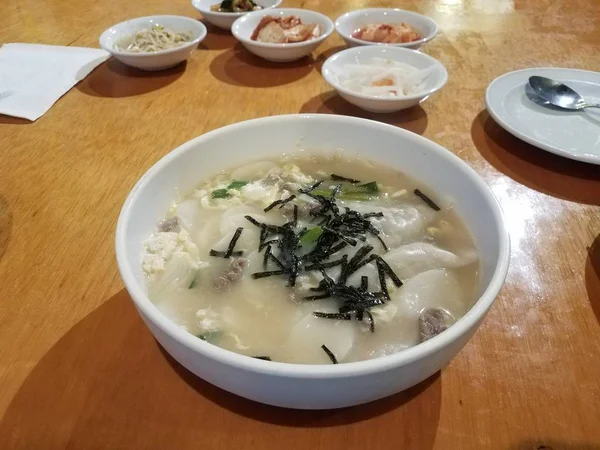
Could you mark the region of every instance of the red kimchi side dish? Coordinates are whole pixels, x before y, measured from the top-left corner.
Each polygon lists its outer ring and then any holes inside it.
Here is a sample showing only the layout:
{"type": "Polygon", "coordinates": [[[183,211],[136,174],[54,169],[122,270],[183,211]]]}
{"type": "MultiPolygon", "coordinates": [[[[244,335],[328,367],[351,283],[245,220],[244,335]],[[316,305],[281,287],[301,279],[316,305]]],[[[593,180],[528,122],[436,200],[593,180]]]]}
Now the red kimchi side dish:
{"type": "Polygon", "coordinates": [[[422,36],[416,31],[408,25],[404,23],[398,24],[368,24],[352,34],[352,37],[366,41],[377,43],[386,43],[393,44],[410,43],[422,39],[422,36]]]}
{"type": "Polygon", "coordinates": [[[261,20],[251,36],[251,40],[266,43],[294,43],[307,41],[320,36],[320,27],[316,24],[303,24],[301,19],[296,16],[277,17],[269,16],[265,16],[261,20]]]}

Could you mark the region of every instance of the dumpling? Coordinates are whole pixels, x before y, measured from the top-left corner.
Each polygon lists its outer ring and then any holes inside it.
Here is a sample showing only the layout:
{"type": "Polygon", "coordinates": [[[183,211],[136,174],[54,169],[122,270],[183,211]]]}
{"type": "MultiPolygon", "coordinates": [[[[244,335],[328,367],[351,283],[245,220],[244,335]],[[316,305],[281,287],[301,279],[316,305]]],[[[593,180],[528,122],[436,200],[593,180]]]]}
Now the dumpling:
{"type": "MultiPolygon", "coordinates": [[[[284,348],[288,351],[291,362],[304,363],[331,364],[331,360],[320,346],[325,345],[334,353],[338,361],[343,361],[353,346],[357,327],[356,321],[349,321],[343,320],[337,321],[313,316],[312,311],[307,311],[306,315],[292,327],[289,339],[284,348]]],[[[325,306],[321,307],[318,305],[328,305],[328,303],[316,302],[310,302],[314,309],[326,311],[330,309],[325,306]]]]}
{"type": "Polygon", "coordinates": [[[417,315],[426,309],[436,307],[442,307],[455,317],[460,317],[465,313],[468,307],[465,303],[464,298],[464,293],[455,275],[444,269],[436,269],[424,272],[411,278],[404,283],[404,285],[392,294],[392,301],[397,301],[402,302],[407,305],[411,313],[417,315]]]}
{"type": "Polygon", "coordinates": [[[371,223],[382,232],[381,236],[390,248],[396,247],[401,244],[415,239],[424,234],[427,226],[434,218],[434,216],[426,217],[415,207],[407,205],[393,208],[374,205],[362,202],[353,202],[346,205],[362,214],[372,212],[376,213],[380,212],[383,213],[383,217],[374,217],[370,219],[371,223]]]}
{"type": "Polygon", "coordinates": [[[388,263],[400,278],[401,280],[405,280],[425,271],[433,269],[444,268],[456,268],[468,265],[474,263],[477,259],[477,254],[473,251],[468,252],[460,256],[429,243],[423,242],[417,242],[402,246],[383,255],[383,259],[388,263]]]}

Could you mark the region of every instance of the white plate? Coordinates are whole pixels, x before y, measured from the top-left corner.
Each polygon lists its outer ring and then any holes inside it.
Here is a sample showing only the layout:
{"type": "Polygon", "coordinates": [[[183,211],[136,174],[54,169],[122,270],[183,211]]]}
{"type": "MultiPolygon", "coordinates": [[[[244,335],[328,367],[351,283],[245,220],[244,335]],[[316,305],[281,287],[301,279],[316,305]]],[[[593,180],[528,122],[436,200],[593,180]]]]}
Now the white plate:
{"type": "Polygon", "coordinates": [[[600,103],[600,72],[555,68],[537,68],[511,72],[496,79],[488,86],[485,98],[487,110],[497,123],[513,135],[532,145],[558,155],[580,161],[600,165],[600,109],[590,108],[584,111],[567,111],[538,105],[529,99],[525,90],[530,76],[536,75],[548,77],[562,82],[574,89],[589,103],[600,103]]]}

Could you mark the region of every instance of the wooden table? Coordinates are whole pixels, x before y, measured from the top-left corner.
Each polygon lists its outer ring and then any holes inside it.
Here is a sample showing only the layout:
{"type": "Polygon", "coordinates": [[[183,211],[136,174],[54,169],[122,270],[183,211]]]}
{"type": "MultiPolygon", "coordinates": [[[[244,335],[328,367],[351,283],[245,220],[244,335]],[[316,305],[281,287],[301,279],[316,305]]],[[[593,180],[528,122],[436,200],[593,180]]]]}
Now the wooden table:
{"type": "MultiPolygon", "coordinates": [[[[600,2],[593,0],[424,0],[393,3],[432,16],[442,31],[424,50],[444,63],[451,76],[446,88],[421,106],[395,115],[371,116],[349,105],[332,93],[318,72],[325,58],[343,47],[341,39],[334,35],[309,59],[283,66],[264,62],[246,53],[231,35],[210,28],[208,37],[185,65],[155,75],[136,71],[111,60],[99,67],[35,123],[0,115],[0,449],[341,449],[600,449],[600,168],[556,157],[521,142],[498,127],[485,110],[483,96],[488,82],[507,71],[536,66],[562,66],[600,71],[600,2]],[[161,156],[197,135],[228,124],[260,116],[301,112],[320,112],[371,117],[422,134],[456,153],[479,172],[502,202],[512,240],[512,261],[505,287],[478,333],[447,369],[411,390],[372,404],[338,411],[306,412],[282,410],[246,401],[213,387],[186,372],[160,349],[137,315],[119,277],[113,247],[115,223],[123,201],[136,180],[161,156]]],[[[111,24],[136,16],[166,13],[200,17],[186,0],[76,0],[3,0],[0,10],[0,42],[27,42],[96,47],[99,34],[111,24]]],[[[333,18],[350,9],[390,4],[373,0],[285,0],[285,5],[319,10],[333,18]]]]}

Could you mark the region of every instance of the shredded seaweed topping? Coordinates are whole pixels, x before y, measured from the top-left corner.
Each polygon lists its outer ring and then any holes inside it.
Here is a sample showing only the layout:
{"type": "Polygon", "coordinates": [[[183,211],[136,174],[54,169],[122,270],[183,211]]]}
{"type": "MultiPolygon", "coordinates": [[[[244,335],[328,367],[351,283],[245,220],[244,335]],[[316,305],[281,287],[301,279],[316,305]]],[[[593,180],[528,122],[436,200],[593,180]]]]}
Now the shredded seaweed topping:
{"type": "MultiPolygon", "coordinates": [[[[335,199],[347,189],[375,194],[378,190],[376,182],[357,185],[360,181],[332,175],[332,179],[346,184],[339,184],[326,189],[318,189],[324,181],[319,181],[311,186],[299,189],[299,193],[310,197],[316,205],[304,210],[314,224],[300,229],[298,225],[299,207],[293,203],[293,217],[282,225],[262,223],[250,216],[244,216],[248,221],[260,229],[259,252],[265,249],[263,257],[263,271],[250,275],[255,279],[277,276],[287,277],[287,286],[294,286],[300,272],[320,271],[322,278],[317,286],[309,289],[315,294],[303,297],[304,302],[330,298],[337,301],[337,312],[314,311],[313,316],[324,319],[365,321],[372,333],[375,329],[374,319],[369,310],[375,306],[382,305],[390,298],[386,283],[388,276],[396,286],[402,286],[401,281],[386,262],[375,252],[373,245],[364,243],[351,257],[337,253],[348,246],[357,246],[371,235],[377,238],[386,252],[387,246],[380,236],[380,231],[369,219],[383,216],[383,212],[375,212],[363,214],[346,207],[341,208],[335,199]],[[370,291],[368,277],[361,276],[360,286],[348,285],[349,278],[364,265],[375,262],[381,291],[376,292],[370,291]],[[341,267],[335,281],[325,270],[341,267]]],[[[285,199],[275,201],[265,208],[266,212],[294,201],[297,195],[291,195],[285,199]]],[[[231,243],[228,251],[234,252],[231,243]]]]}
{"type": "Polygon", "coordinates": [[[267,356],[255,356],[251,357],[253,358],[266,361],[272,361],[271,357],[267,356]]]}
{"type": "Polygon", "coordinates": [[[337,359],[332,351],[324,344],[321,347],[330,359],[331,360],[333,364],[338,364],[338,363],[337,359]]]}
{"type": "Polygon", "coordinates": [[[425,194],[418,189],[414,189],[414,194],[420,198],[431,208],[436,211],[440,211],[441,209],[434,201],[425,194]]]}

